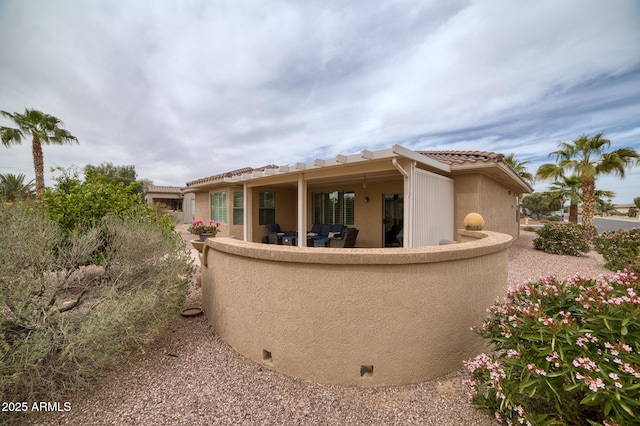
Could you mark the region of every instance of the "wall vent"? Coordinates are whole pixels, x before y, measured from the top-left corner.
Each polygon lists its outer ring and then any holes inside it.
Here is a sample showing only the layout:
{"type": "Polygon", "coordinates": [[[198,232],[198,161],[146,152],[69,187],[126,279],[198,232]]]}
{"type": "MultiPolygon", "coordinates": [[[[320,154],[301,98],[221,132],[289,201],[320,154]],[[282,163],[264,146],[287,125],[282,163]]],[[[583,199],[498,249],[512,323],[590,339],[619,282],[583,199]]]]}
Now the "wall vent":
{"type": "Polygon", "coordinates": [[[360,376],[363,377],[369,377],[373,376],[373,372],[374,366],[372,365],[361,365],[360,370],[360,376]]]}

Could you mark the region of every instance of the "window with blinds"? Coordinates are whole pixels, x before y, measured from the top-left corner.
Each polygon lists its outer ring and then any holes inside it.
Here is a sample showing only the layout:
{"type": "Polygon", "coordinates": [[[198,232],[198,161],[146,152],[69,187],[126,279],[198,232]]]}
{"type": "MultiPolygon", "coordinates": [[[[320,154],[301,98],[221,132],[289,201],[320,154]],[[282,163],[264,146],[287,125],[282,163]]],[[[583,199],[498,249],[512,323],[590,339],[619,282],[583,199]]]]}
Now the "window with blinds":
{"type": "Polygon", "coordinates": [[[244,225],[244,191],[233,191],[233,225],[244,225]]]}
{"type": "Polygon", "coordinates": [[[312,193],[312,218],[314,224],[331,224],[338,223],[347,226],[354,226],[355,222],[355,195],[353,191],[334,191],[330,192],[316,192],[312,193]]]}
{"type": "Polygon", "coordinates": [[[259,192],[259,225],[265,225],[272,224],[276,223],[275,218],[275,192],[259,192]]]}
{"type": "Polygon", "coordinates": [[[211,219],[218,222],[222,224],[227,224],[227,213],[226,192],[219,192],[215,193],[211,193],[211,219]]]}

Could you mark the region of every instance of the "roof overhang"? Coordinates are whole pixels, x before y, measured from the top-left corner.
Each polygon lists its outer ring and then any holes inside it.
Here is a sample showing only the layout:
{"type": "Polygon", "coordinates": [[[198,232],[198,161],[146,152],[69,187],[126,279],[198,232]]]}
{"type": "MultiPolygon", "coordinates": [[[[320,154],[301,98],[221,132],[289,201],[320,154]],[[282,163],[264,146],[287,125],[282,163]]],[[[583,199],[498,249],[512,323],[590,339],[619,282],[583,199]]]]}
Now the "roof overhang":
{"type": "Polygon", "coordinates": [[[451,165],[451,173],[453,176],[463,174],[477,173],[487,176],[496,181],[502,184],[517,194],[532,193],[534,189],[509,166],[503,162],[477,162],[475,163],[466,163],[458,164],[456,163],[451,165]]]}

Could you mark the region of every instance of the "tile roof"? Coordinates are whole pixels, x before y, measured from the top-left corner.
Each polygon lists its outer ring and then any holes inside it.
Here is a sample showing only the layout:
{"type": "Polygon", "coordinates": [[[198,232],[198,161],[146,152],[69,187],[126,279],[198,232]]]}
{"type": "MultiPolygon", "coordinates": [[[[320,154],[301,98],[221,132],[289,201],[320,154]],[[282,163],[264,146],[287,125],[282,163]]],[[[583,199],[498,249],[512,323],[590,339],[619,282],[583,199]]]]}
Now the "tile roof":
{"type": "Polygon", "coordinates": [[[473,163],[480,161],[481,162],[502,162],[505,155],[492,152],[480,151],[455,151],[451,150],[449,151],[416,151],[419,153],[442,163],[450,165],[454,164],[473,163]]]}
{"type": "Polygon", "coordinates": [[[151,192],[172,193],[181,193],[182,191],[181,187],[167,186],[160,186],[150,185],[147,189],[147,193],[151,192]]]}

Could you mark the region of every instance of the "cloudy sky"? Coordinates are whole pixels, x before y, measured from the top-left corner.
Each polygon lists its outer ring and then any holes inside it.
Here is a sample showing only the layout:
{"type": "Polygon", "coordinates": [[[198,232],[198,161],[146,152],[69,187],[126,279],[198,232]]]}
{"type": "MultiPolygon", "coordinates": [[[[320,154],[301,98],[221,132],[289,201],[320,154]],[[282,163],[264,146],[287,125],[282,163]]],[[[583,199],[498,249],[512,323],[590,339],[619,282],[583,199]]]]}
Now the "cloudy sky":
{"type": "MultiPolygon", "coordinates": [[[[514,154],[534,171],[561,142],[604,131],[614,148],[630,146],[640,151],[640,2],[634,0],[444,1],[432,0],[355,1],[162,0],[132,1],[92,0],[0,0],[0,109],[18,113],[29,107],[57,116],[79,140],[79,146],[44,146],[45,170],[50,183],[49,167],[109,163],[135,166],[139,177],[151,179],[157,185],[182,186],[188,181],[242,167],[285,164],[390,147],[394,142],[414,150],[483,150],[514,154]]],[[[29,139],[22,146],[0,147],[0,173],[22,173],[34,178],[29,139]]],[[[600,179],[599,187],[616,191],[614,202],[629,203],[640,194],[640,168],[634,168],[623,182],[613,178],[600,179]]],[[[538,183],[536,189],[545,190],[549,183],[538,183]]],[[[2,117],[0,125],[11,124],[2,117]]]]}

